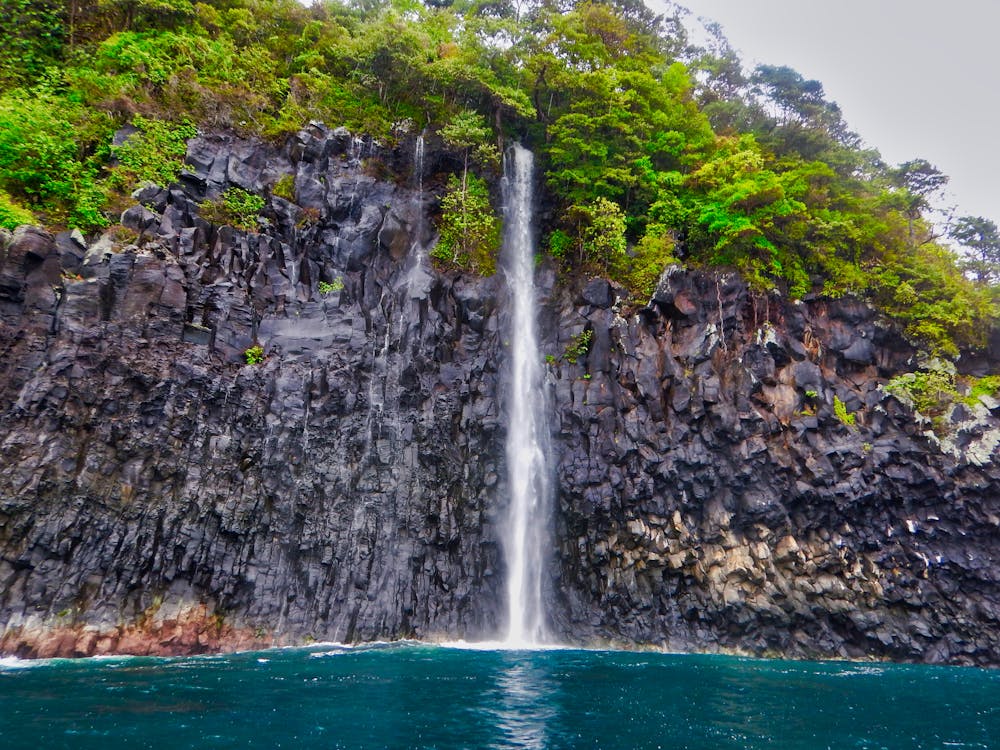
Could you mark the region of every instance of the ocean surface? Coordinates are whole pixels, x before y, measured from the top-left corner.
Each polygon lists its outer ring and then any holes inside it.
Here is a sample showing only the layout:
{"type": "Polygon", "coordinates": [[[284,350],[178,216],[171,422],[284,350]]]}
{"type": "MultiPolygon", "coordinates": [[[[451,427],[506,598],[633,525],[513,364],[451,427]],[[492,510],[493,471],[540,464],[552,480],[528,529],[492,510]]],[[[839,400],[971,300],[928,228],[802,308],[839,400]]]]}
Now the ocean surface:
{"type": "Polygon", "coordinates": [[[990,670],[858,663],[765,661],[722,656],[570,650],[511,651],[405,644],[348,648],[331,646],[219,656],[168,659],[131,657],[37,662],[0,659],[0,746],[6,750],[153,748],[623,748],[701,749],[1000,748],[1000,672],[990,670]]]}

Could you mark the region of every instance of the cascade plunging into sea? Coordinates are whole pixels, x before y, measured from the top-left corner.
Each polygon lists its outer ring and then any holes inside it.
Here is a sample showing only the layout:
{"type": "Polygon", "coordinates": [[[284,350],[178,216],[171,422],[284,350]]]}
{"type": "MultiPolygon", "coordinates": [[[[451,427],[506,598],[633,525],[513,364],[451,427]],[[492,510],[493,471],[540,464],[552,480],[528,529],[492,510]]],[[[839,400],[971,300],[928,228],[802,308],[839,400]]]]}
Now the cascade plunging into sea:
{"type": "Polygon", "coordinates": [[[509,425],[506,448],[510,502],[505,531],[504,546],[507,567],[508,627],[504,641],[510,647],[519,648],[543,643],[547,637],[542,586],[544,568],[544,550],[548,535],[550,482],[547,457],[549,453],[545,416],[542,358],[537,342],[534,276],[533,199],[533,154],[516,143],[506,155],[503,186],[505,214],[504,268],[513,308],[508,333],[511,356],[509,391],[509,425]]]}

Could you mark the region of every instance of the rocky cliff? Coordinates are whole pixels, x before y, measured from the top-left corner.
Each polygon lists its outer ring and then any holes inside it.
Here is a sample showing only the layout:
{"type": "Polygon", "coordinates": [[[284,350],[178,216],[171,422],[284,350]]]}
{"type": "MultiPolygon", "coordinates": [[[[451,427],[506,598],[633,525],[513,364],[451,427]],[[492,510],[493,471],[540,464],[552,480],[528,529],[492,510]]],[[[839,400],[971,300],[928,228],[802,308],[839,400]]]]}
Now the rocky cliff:
{"type": "MultiPolygon", "coordinates": [[[[389,152],[316,124],[279,149],[226,136],[199,137],[189,146],[188,170],[171,189],[146,188],[122,218],[126,228],[88,245],[80,236],[23,228],[0,242],[0,651],[30,656],[106,653],[184,653],[319,640],[490,638],[502,627],[504,566],[498,530],[505,509],[504,372],[508,342],[504,280],[431,273],[425,259],[432,235],[433,190],[419,191],[407,149],[389,152]],[[258,233],[215,226],[201,218],[199,204],[233,185],[269,197],[258,233]],[[248,366],[243,351],[259,342],[265,361],[248,366]],[[294,202],[271,192],[294,176],[294,202]]],[[[916,362],[914,350],[862,302],[818,299],[799,304],[752,296],[734,276],[668,270],[649,306],[628,309],[607,281],[561,282],[544,266],[539,273],[557,492],[549,592],[553,632],[562,640],[821,656],[873,657],[1000,664],[1000,569],[993,553],[1000,535],[1000,468],[992,461],[1000,427],[989,406],[955,409],[950,440],[942,442],[879,385],[916,362]],[[833,410],[836,396],[856,422],[848,426],[833,410]]],[[[424,166],[426,182],[455,165],[432,147],[424,166]]]]}

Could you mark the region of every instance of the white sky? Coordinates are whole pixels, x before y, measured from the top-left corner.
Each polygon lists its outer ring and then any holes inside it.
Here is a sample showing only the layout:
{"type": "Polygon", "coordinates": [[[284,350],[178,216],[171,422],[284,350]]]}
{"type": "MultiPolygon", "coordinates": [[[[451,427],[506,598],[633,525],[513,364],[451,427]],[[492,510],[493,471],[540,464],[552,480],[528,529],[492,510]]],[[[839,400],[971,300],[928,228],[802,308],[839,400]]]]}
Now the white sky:
{"type": "MultiPolygon", "coordinates": [[[[718,22],[748,68],[758,63],[786,65],[823,84],[828,99],[839,103],[847,123],[891,164],[924,157],[951,178],[947,202],[958,205],[958,215],[982,215],[1000,223],[1000,0],[707,0],[678,0],[695,14],[718,22]]],[[[656,8],[657,0],[646,0],[656,8]]]]}

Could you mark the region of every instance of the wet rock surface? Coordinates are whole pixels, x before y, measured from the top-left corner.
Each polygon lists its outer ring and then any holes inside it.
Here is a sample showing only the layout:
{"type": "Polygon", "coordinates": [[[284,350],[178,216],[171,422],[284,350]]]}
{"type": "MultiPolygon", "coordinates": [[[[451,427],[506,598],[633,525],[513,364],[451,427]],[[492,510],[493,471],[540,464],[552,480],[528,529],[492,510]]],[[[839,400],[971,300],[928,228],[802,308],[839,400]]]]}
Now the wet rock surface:
{"type": "Polygon", "coordinates": [[[798,305],[751,297],[735,277],[667,271],[649,308],[626,315],[562,295],[550,300],[553,352],[576,330],[592,328],[594,342],[610,339],[573,365],[563,361],[551,371],[560,488],[554,596],[561,630],[612,642],[656,642],[675,649],[731,649],[758,654],[988,664],[1000,660],[1000,589],[995,551],[1000,540],[1000,466],[996,463],[995,418],[983,407],[962,426],[967,441],[962,450],[952,450],[881,387],[892,374],[914,369],[915,352],[867,306],[852,300],[819,300],[798,305]],[[842,400],[856,421],[848,426],[833,411],[834,398],[842,400]]]}
{"type": "MultiPolygon", "coordinates": [[[[432,196],[364,170],[373,155],[405,175],[408,150],[390,151],[314,124],[279,149],[226,136],[198,137],[188,151],[189,170],[169,189],[148,188],[122,219],[130,235],[95,241],[23,227],[0,242],[0,651],[26,656],[196,652],[305,641],[392,638],[494,638],[502,627],[504,574],[499,527],[505,510],[504,445],[505,288],[502,280],[436,274],[426,266],[432,196]],[[200,217],[199,203],[234,185],[269,197],[256,233],[215,226],[200,217]],[[243,351],[259,342],[265,361],[247,366],[243,351]],[[291,199],[271,192],[287,175],[295,187],[291,199]]],[[[796,303],[753,297],[736,277],[668,270],[648,307],[626,310],[607,281],[589,279],[564,287],[543,267],[542,355],[551,355],[547,379],[557,490],[551,572],[552,630],[562,640],[804,655],[999,664],[1000,467],[995,463],[998,421],[986,405],[956,415],[955,440],[940,442],[878,384],[916,365],[912,348],[862,303],[847,299],[796,303]],[[587,354],[570,363],[564,351],[583,330],[591,331],[587,354]],[[832,410],[835,396],[857,417],[845,426],[832,410]]],[[[447,165],[447,156],[429,151],[428,175],[447,165]]]]}
{"type": "MultiPolygon", "coordinates": [[[[498,356],[497,281],[450,280],[414,272],[389,252],[400,232],[415,246],[431,239],[416,217],[427,212],[414,190],[366,176],[361,165],[373,146],[315,127],[280,151],[219,137],[192,142],[189,173],[174,188],[147,197],[149,207],[127,211],[123,222],[140,237],[125,247],[103,239],[79,254],[71,241],[30,229],[17,232],[5,248],[0,273],[1,433],[0,462],[0,620],[4,652],[50,653],[35,641],[53,629],[96,628],[104,638],[149,619],[163,606],[204,607],[226,627],[278,643],[404,637],[480,637],[491,633],[501,607],[495,504],[503,435],[497,412],[498,356]],[[299,203],[273,198],[258,234],[211,226],[199,217],[198,203],[233,185],[264,194],[285,174],[293,175],[299,203]],[[257,341],[266,352],[263,364],[246,365],[243,352],[257,341]],[[321,280],[335,291],[318,292],[321,280]]],[[[191,648],[223,647],[232,640],[223,635],[191,648]]],[[[136,642],[118,642],[109,649],[137,650],[136,642]]],[[[162,651],[159,636],[150,635],[150,651],[162,651]]]]}

